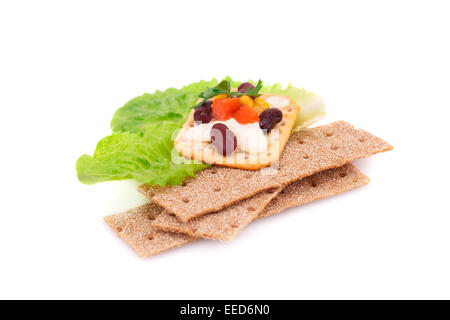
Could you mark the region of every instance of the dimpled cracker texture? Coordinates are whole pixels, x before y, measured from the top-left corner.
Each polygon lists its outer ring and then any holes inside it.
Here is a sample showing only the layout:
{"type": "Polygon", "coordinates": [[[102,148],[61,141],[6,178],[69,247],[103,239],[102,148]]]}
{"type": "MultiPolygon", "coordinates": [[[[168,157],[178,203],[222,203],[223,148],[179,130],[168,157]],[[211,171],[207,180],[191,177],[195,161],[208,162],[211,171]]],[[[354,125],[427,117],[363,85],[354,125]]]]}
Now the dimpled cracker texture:
{"type": "Polygon", "coordinates": [[[263,170],[252,171],[214,166],[197,173],[195,178],[186,179],[182,186],[176,186],[168,188],[155,187],[151,187],[147,185],[141,185],[138,190],[146,195],[149,199],[168,209],[169,212],[174,213],[183,221],[187,221],[210,212],[216,212],[240,200],[248,198],[263,190],[281,187],[279,183],[274,181],[272,176],[264,173],[263,170]]]}
{"type": "MultiPolygon", "coordinates": [[[[296,206],[332,196],[367,184],[370,180],[352,165],[348,164],[343,167],[327,170],[288,185],[285,190],[272,200],[266,208],[256,219],[268,216],[279,212],[290,207],[296,206]]],[[[164,231],[159,231],[160,239],[156,248],[147,235],[155,235],[155,229],[150,225],[157,220],[150,220],[164,210],[159,206],[151,203],[131,210],[124,213],[104,218],[120,237],[124,239],[140,256],[145,257],[195,240],[195,238],[174,233],[167,233],[166,236],[164,231]]]]}
{"type": "Polygon", "coordinates": [[[369,184],[370,179],[351,164],[347,164],[341,167],[327,170],[294,182],[286,186],[280,193],[280,194],[271,201],[258,216],[257,219],[276,214],[286,209],[293,207],[298,206],[322,199],[369,184]]]}
{"type": "Polygon", "coordinates": [[[264,209],[280,192],[283,188],[273,188],[261,192],[251,197],[231,205],[217,212],[206,214],[194,219],[184,222],[180,221],[176,216],[165,210],[157,217],[153,223],[154,227],[162,230],[183,233],[197,237],[216,240],[229,241],[233,239],[243,228],[254,220],[264,209]]]}
{"type": "Polygon", "coordinates": [[[198,173],[196,178],[188,180],[183,186],[177,186],[169,188],[153,188],[147,185],[143,185],[138,189],[152,200],[177,216],[181,221],[185,222],[210,212],[216,212],[227,206],[252,196],[264,190],[285,186],[289,183],[328,169],[342,166],[356,159],[367,157],[374,154],[391,150],[392,146],[381,139],[363,130],[356,129],[351,125],[343,121],[339,121],[314,128],[306,128],[292,134],[280,158],[278,170],[267,168],[255,171],[218,167],[214,166],[198,173]]]}
{"type": "Polygon", "coordinates": [[[370,181],[365,175],[360,172],[351,163],[341,167],[327,170],[294,182],[290,184],[283,189],[272,189],[264,191],[250,198],[241,201],[216,213],[211,213],[186,222],[182,222],[173,215],[164,210],[153,222],[153,226],[161,230],[187,234],[194,237],[199,237],[224,241],[230,241],[247,225],[252,221],[256,219],[277,213],[287,208],[304,204],[352,189],[366,184],[370,181]]]}
{"type": "Polygon", "coordinates": [[[146,257],[186,244],[195,240],[195,238],[182,234],[161,231],[152,227],[151,223],[164,209],[153,203],[149,203],[122,213],[108,216],[104,218],[105,222],[114,230],[117,235],[130,245],[139,256],[146,257]]]}

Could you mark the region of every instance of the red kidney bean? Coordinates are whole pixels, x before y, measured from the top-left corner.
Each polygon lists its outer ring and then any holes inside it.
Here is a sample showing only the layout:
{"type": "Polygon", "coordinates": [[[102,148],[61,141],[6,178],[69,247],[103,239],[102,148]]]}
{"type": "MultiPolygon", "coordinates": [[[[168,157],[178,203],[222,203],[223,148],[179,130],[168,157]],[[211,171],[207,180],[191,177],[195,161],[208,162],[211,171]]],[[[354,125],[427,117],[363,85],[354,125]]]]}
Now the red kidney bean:
{"type": "Polygon", "coordinates": [[[237,146],[237,141],[236,137],[232,131],[225,125],[221,123],[215,123],[211,129],[211,140],[217,151],[224,156],[229,155],[233,153],[237,146]]]}
{"type": "Polygon", "coordinates": [[[194,120],[195,122],[208,123],[211,121],[212,117],[212,110],[211,106],[212,102],[208,100],[201,106],[195,110],[194,115],[194,120]]]}
{"type": "Polygon", "coordinates": [[[194,114],[194,120],[195,122],[208,123],[211,121],[211,115],[209,113],[203,112],[197,112],[197,110],[194,114]]]}
{"type": "Polygon", "coordinates": [[[245,82],[241,84],[238,88],[238,92],[243,93],[244,93],[249,89],[254,89],[255,87],[254,85],[249,82],[245,82]]]}
{"type": "Polygon", "coordinates": [[[205,111],[209,113],[213,112],[212,111],[212,102],[211,100],[207,100],[201,107],[202,109],[203,107],[205,111]]]}

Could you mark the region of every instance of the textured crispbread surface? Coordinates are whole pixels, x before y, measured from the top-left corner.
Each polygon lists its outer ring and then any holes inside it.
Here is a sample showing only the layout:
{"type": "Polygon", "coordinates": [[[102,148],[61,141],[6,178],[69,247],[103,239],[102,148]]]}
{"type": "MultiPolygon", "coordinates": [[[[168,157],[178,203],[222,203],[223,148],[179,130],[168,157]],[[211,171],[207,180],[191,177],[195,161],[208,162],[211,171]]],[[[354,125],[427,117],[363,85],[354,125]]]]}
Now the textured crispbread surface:
{"type": "Polygon", "coordinates": [[[230,241],[247,225],[255,219],[264,209],[270,201],[278,195],[282,188],[275,188],[263,191],[251,197],[234,204],[223,209],[218,212],[206,214],[186,222],[182,222],[175,216],[167,211],[162,212],[153,222],[153,226],[158,229],[175,232],[184,233],[196,237],[225,241],[230,241]]]}
{"type": "MultiPolygon", "coordinates": [[[[278,213],[287,208],[304,204],[320,199],[326,198],[367,184],[370,180],[350,163],[342,167],[327,170],[288,185],[285,190],[270,202],[264,211],[260,213],[257,219],[278,213]]],[[[131,246],[140,256],[145,257],[195,240],[195,238],[174,233],[167,233],[163,231],[157,231],[159,236],[158,241],[159,245],[156,247],[146,240],[146,235],[155,233],[155,229],[151,226],[153,218],[165,209],[157,205],[152,203],[130,210],[124,213],[107,217],[105,219],[118,235],[131,245],[131,246]]]]}
{"type": "Polygon", "coordinates": [[[253,220],[277,213],[287,208],[304,204],[352,189],[367,184],[370,180],[352,165],[348,164],[341,167],[327,170],[291,183],[283,189],[279,188],[264,191],[250,198],[241,201],[216,213],[211,213],[186,222],[182,222],[173,215],[164,210],[153,222],[154,227],[161,230],[187,234],[194,237],[199,237],[224,241],[230,241],[247,225],[253,220]],[[249,207],[254,211],[248,211],[249,207]]]}
{"type": "MultiPolygon", "coordinates": [[[[195,159],[210,164],[235,168],[251,170],[256,170],[270,165],[278,160],[289,138],[299,112],[300,108],[293,100],[286,96],[280,96],[289,100],[290,104],[284,107],[279,107],[283,114],[283,119],[267,134],[268,148],[266,151],[255,154],[251,154],[244,152],[236,152],[225,157],[216,151],[215,147],[210,143],[198,141],[191,141],[185,137],[188,129],[194,126],[194,110],[192,110],[186,122],[179,132],[174,142],[175,149],[186,158],[191,159],[195,159]]],[[[264,99],[277,95],[264,94],[260,97],[264,99]]]]}
{"type": "Polygon", "coordinates": [[[280,212],[288,208],[302,205],[310,202],[328,197],[363,186],[369,183],[370,179],[351,164],[347,164],[341,167],[327,170],[291,183],[282,190],[279,195],[272,200],[258,216],[257,219],[272,215],[280,212]]]}
{"type": "Polygon", "coordinates": [[[361,129],[356,129],[351,125],[343,121],[338,121],[332,123],[311,129],[307,128],[293,134],[286,147],[280,160],[280,164],[279,169],[273,179],[283,185],[331,168],[335,168],[340,167],[354,160],[367,157],[377,153],[388,151],[394,148],[383,140],[361,129]]]}
{"type": "Polygon", "coordinates": [[[182,186],[176,186],[169,188],[154,188],[147,185],[143,185],[139,187],[139,191],[143,193],[153,201],[166,208],[170,212],[175,214],[183,221],[187,221],[210,212],[216,212],[240,200],[248,198],[260,191],[280,187],[279,183],[274,181],[272,176],[264,173],[264,170],[252,171],[214,166],[197,173],[195,178],[186,180],[182,186]],[[258,190],[255,192],[249,192],[249,190],[258,190]]]}
{"type": "Polygon", "coordinates": [[[122,213],[108,216],[104,218],[105,222],[113,229],[118,236],[124,240],[142,257],[146,257],[186,244],[196,239],[187,235],[161,231],[152,227],[151,222],[165,209],[153,203],[149,203],[122,213]]]}
{"type": "Polygon", "coordinates": [[[356,129],[351,125],[343,121],[339,121],[314,128],[307,128],[293,134],[286,145],[279,161],[279,171],[269,168],[253,171],[219,167],[214,166],[198,173],[195,179],[189,180],[186,185],[167,188],[154,189],[144,185],[139,189],[151,199],[178,217],[181,221],[185,222],[205,214],[218,211],[225,207],[256,194],[261,191],[283,186],[289,183],[328,169],[342,166],[354,160],[393,149],[391,145],[379,138],[363,130],[356,129]]]}

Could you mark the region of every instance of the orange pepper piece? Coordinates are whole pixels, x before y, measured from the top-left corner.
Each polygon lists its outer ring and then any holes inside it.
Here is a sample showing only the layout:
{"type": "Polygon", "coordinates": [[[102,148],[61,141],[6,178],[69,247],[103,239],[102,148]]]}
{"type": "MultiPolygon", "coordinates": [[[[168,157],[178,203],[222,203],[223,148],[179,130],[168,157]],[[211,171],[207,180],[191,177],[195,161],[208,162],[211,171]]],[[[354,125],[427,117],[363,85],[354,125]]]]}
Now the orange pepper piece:
{"type": "Polygon", "coordinates": [[[249,106],[245,104],[241,106],[241,107],[237,112],[233,114],[233,118],[239,123],[242,124],[246,124],[250,123],[259,122],[259,117],[258,113],[254,109],[249,106]]]}
{"type": "Polygon", "coordinates": [[[225,99],[218,99],[213,101],[212,106],[212,113],[215,120],[220,120],[222,121],[230,119],[233,114],[238,110],[240,106],[240,102],[238,98],[229,98],[225,99]]]}

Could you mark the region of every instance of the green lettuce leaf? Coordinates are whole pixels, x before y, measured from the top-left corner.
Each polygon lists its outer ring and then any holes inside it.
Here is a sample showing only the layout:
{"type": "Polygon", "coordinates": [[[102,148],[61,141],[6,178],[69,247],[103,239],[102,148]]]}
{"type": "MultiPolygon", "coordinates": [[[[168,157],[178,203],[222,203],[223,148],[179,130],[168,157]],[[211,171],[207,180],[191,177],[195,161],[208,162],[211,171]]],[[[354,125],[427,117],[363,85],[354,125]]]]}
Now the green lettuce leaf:
{"type": "Polygon", "coordinates": [[[300,111],[298,116],[294,127],[294,131],[297,131],[312,124],[317,121],[325,115],[325,109],[324,111],[325,104],[321,97],[317,96],[317,95],[302,88],[293,87],[290,83],[284,90],[280,84],[275,84],[273,85],[267,85],[262,88],[260,92],[271,94],[284,95],[288,96],[296,102],[300,107],[300,111]]]}
{"type": "Polygon", "coordinates": [[[201,81],[185,86],[180,89],[170,88],[164,91],[157,91],[152,94],[146,93],[131,100],[116,111],[111,122],[111,127],[113,132],[123,132],[142,133],[143,129],[149,124],[164,121],[171,121],[180,123],[184,123],[192,107],[199,98],[199,94],[209,87],[217,86],[218,82],[215,78],[210,81],[201,81]]]}
{"type": "MultiPolygon", "coordinates": [[[[76,167],[79,180],[87,185],[105,181],[128,179],[134,179],[141,183],[148,183],[152,185],[180,185],[185,177],[194,177],[196,172],[209,166],[196,161],[187,160],[180,156],[173,146],[173,141],[177,131],[182,125],[198,99],[199,94],[209,87],[214,87],[220,82],[215,79],[209,81],[202,81],[190,84],[180,89],[170,88],[164,91],[157,91],[152,94],[147,93],[131,100],[115,112],[111,124],[113,134],[99,141],[93,156],[83,155],[77,160],[76,167]]],[[[290,85],[284,89],[280,84],[264,86],[260,92],[290,96],[301,108],[294,130],[298,130],[315,122],[324,115],[324,104],[320,97],[303,89],[294,87],[290,85]]],[[[234,88],[241,83],[226,77],[234,88]]]]}
{"type": "Polygon", "coordinates": [[[115,133],[99,141],[93,156],[83,155],[78,159],[76,166],[79,180],[87,185],[105,181],[128,179],[134,179],[141,183],[148,183],[152,185],[180,185],[185,177],[194,177],[196,171],[205,169],[208,165],[199,162],[183,159],[173,147],[173,135],[179,127],[179,122],[164,122],[148,125],[143,129],[141,134],[126,132],[115,133]]]}

